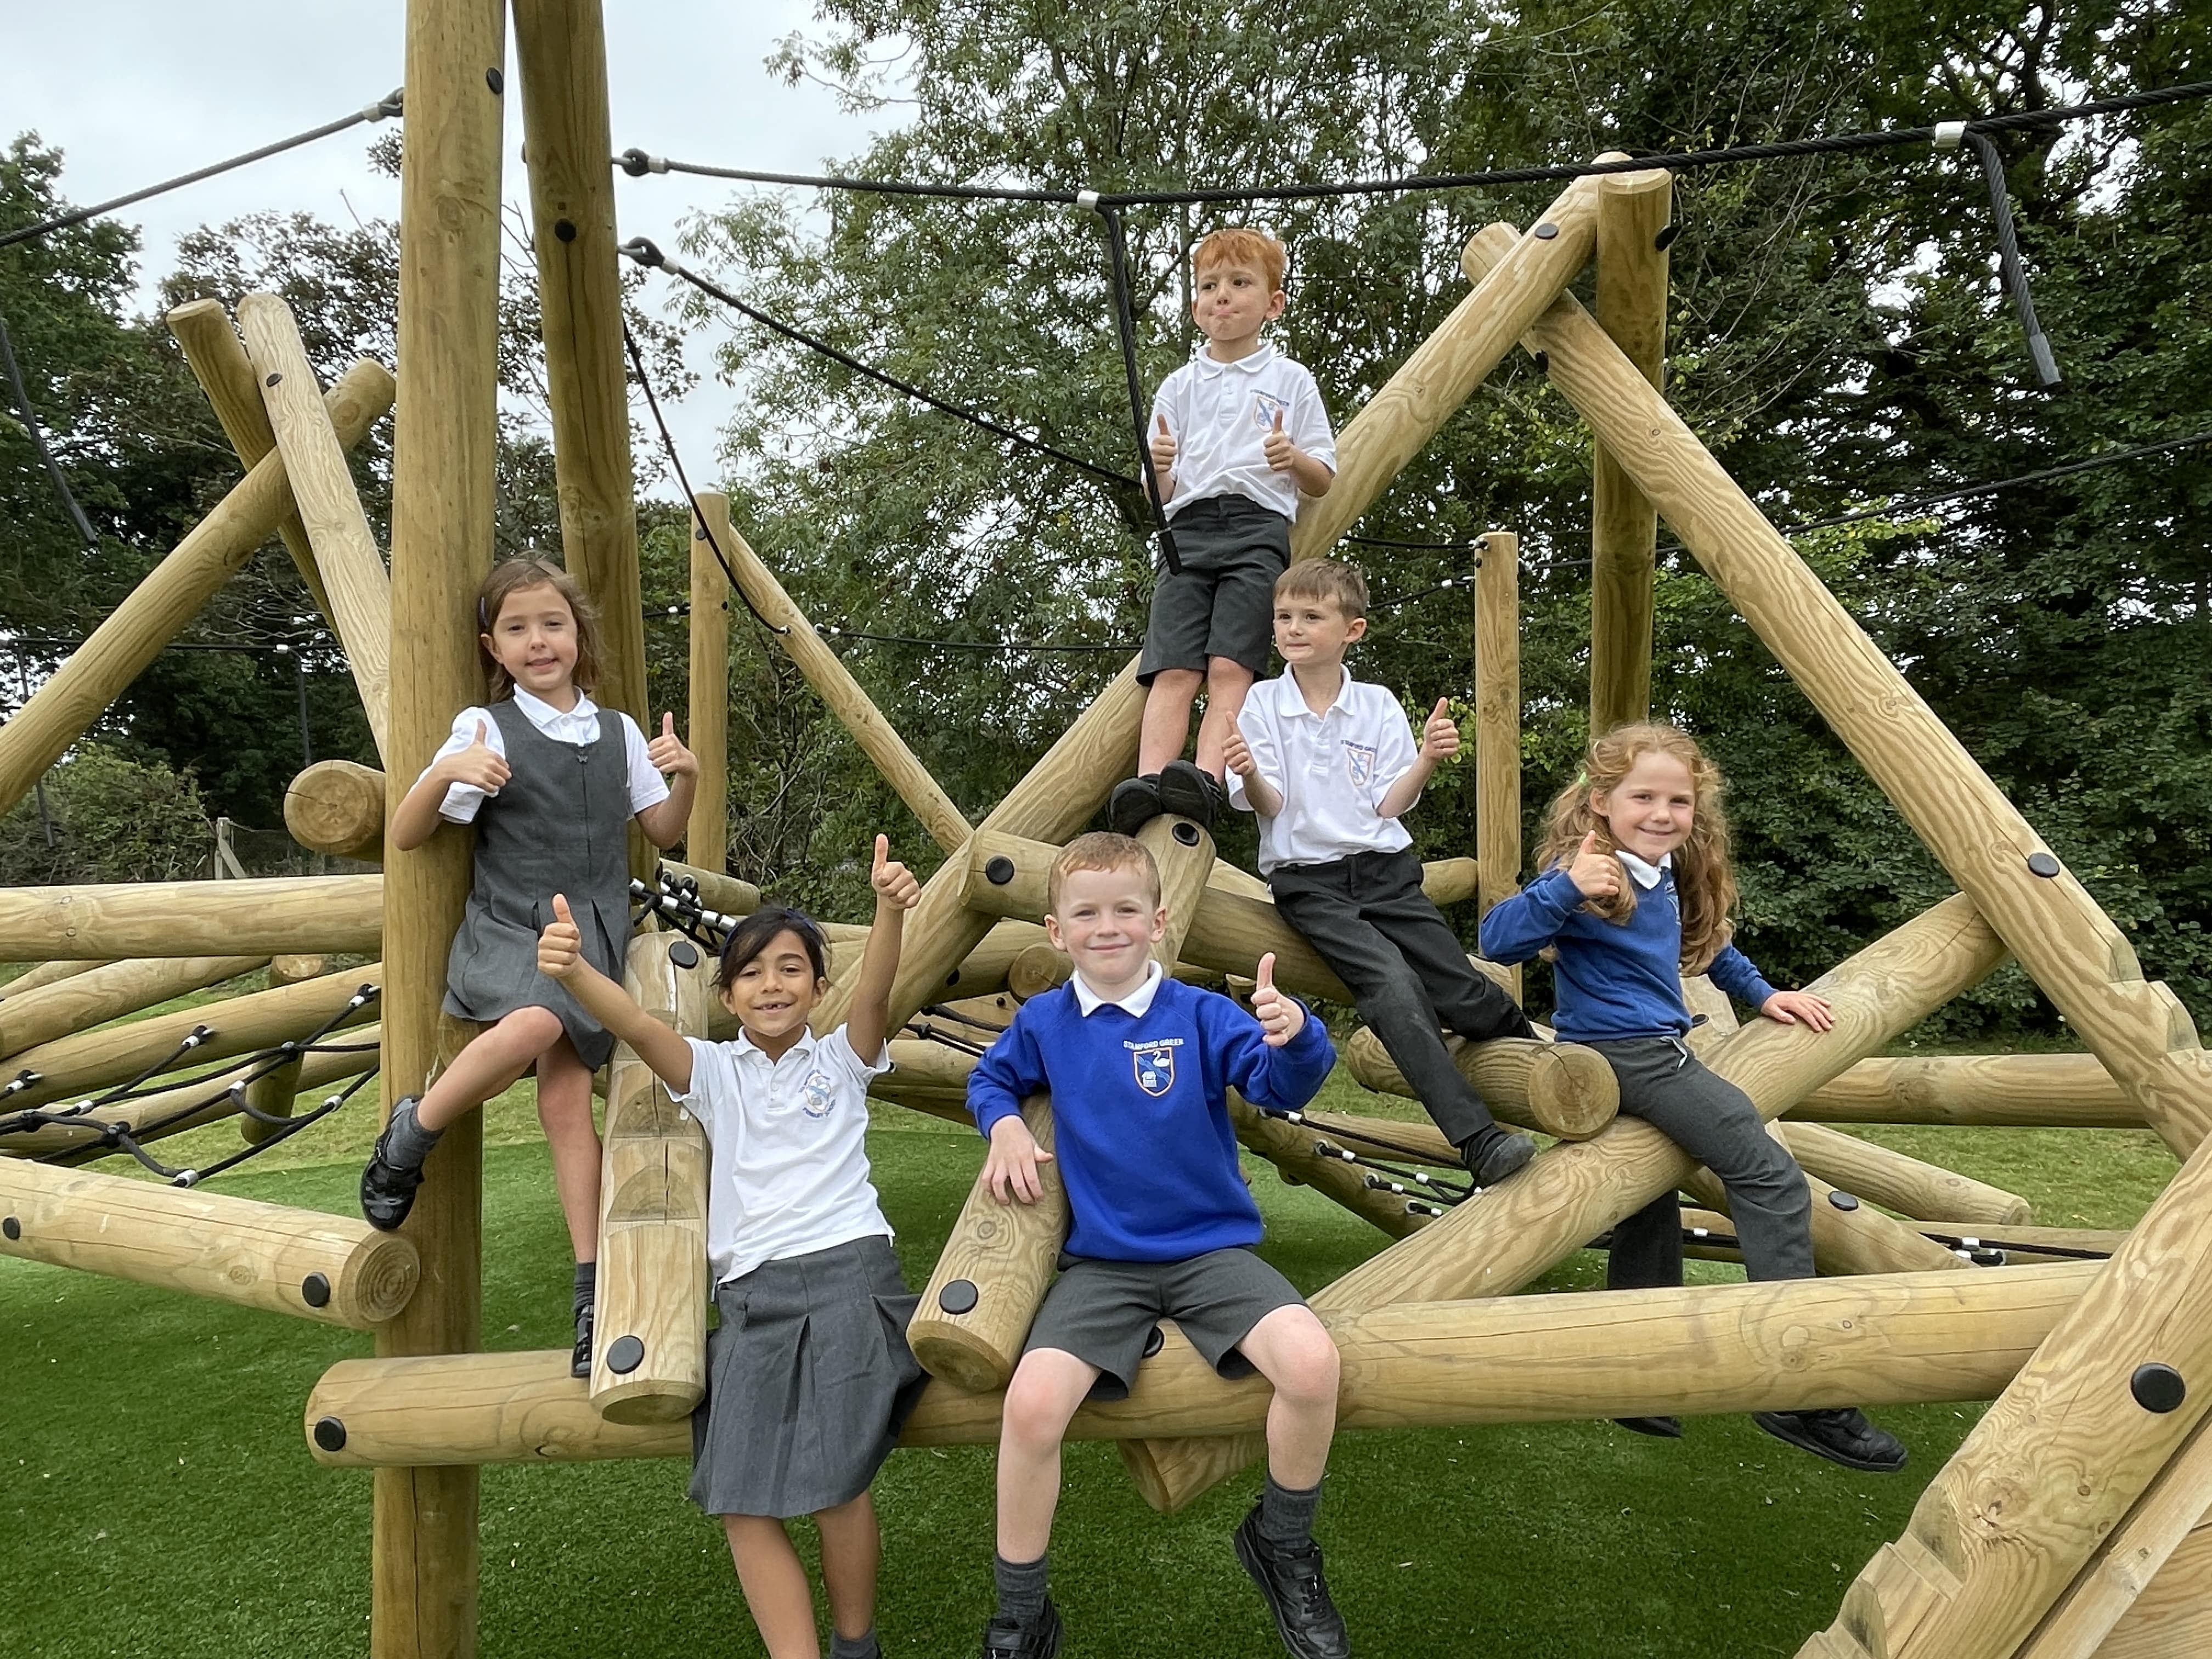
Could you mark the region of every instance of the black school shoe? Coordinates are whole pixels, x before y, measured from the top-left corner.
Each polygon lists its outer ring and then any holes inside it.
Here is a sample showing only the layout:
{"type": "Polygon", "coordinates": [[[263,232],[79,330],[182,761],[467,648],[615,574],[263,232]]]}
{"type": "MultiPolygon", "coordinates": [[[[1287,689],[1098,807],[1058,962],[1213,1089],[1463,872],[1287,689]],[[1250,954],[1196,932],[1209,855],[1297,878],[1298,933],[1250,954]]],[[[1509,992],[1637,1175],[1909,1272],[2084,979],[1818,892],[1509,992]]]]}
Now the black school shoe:
{"type": "Polygon", "coordinates": [[[1218,779],[1191,762],[1178,759],[1165,765],[1158,775],[1158,795],[1164,811],[1192,819],[1210,831],[1218,818],[1231,810],[1226,790],[1218,779]]]}
{"type": "Polygon", "coordinates": [[[1234,1545],[1238,1559],[1258,1586],[1273,1617],[1280,1640],[1295,1659],[1350,1659],[1348,1632],[1326,1586],[1320,1547],[1310,1542],[1290,1550],[1263,1539],[1258,1530],[1260,1507],[1256,1504],[1234,1533],[1234,1545]]]}
{"type": "Polygon", "coordinates": [[[571,1376],[579,1378],[588,1378],[592,1371],[594,1315],[594,1304],[587,1302],[575,1311],[574,1339],[572,1352],[571,1376]]]}
{"type": "MultiPolygon", "coordinates": [[[[390,1119],[378,1137],[369,1161],[362,1175],[359,1191],[360,1205],[366,1219],[376,1229],[386,1231],[398,1230],[408,1217],[424,1175],[420,1166],[411,1169],[401,1168],[386,1159],[392,1127],[390,1119]]],[[[417,1103],[417,1097],[410,1095],[396,1103],[392,1117],[417,1103]]]]}
{"type": "Polygon", "coordinates": [[[1856,1407],[1797,1412],[1763,1412],[1752,1414],[1759,1427],[1785,1442],[1855,1470],[1885,1473],[1900,1470],[1909,1459],[1905,1447],[1893,1435],[1874,1425],[1856,1407]]]}
{"type": "Polygon", "coordinates": [[[1618,1418],[1612,1419],[1618,1425],[1640,1434],[1666,1439],[1680,1439],[1684,1433],[1680,1419],[1671,1416],[1637,1416],[1618,1418]]]}
{"type": "Polygon", "coordinates": [[[982,1644],[982,1659],[1054,1659],[1060,1650],[1063,1635],[1062,1623],[1048,1595],[1037,1619],[1024,1624],[995,1616],[987,1626],[982,1644]]]}
{"type": "Polygon", "coordinates": [[[1492,1187],[1525,1167],[1534,1158],[1537,1148],[1533,1138],[1525,1133],[1495,1129],[1472,1138],[1460,1148],[1462,1162],[1479,1188],[1492,1187]]]}
{"type": "Polygon", "coordinates": [[[1160,792],[1160,775],[1157,773],[1130,778],[1115,786],[1108,800],[1107,813],[1109,828],[1115,833],[1133,836],[1144,824],[1164,811],[1160,792]]]}

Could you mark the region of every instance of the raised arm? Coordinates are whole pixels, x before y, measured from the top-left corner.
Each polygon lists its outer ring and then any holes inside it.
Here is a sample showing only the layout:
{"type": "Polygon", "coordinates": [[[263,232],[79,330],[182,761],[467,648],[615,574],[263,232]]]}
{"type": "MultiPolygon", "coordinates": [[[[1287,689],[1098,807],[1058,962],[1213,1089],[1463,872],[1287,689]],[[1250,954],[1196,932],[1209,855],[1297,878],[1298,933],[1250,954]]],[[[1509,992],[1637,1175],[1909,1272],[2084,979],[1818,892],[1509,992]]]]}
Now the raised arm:
{"type": "MultiPolygon", "coordinates": [[[[1461,744],[1458,725],[1449,715],[1448,700],[1440,698],[1425,724],[1422,738],[1408,763],[1385,792],[1375,808],[1378,818],[1398,818],[1415,805],[1440,762],[1458,752],[1461,744]]],[[[1407,726],[1403,740],[1411,742],[1410,726],[1407,726]]]]}
{"type": "Polygon", "coordinates": [[[392,844],[399,851],[412,850],[426,842],[441,823],[441,810],[453,785],[464,784],[485,795],[495,794],[509,778],[509,769],[502,754],[489,745],[489,723],[482,718],[475,720],[473,739],[456,750],[451,746],[460,740],[458,732],[408,793],[393,815],[389,832],[392,844]]]}
{"type": "Polygon", "coordinates": [[[1206,1000],[1206,1017],[1218,1025],[1208,1040],[1222,1044],[1227,1057],[1226,1072],[1230,1083],[1256,1106],[1278,1110],[1296,1110],[1309,1103],[1325,1081],[1336,1057],[1324,1026],[1293,999],[1280,992],[1273,983],[1274,957],[1270,953],[1262,957],[1257,967],[1250,1017],[1225,998],[1206,1000]]]}
{"type": "Polygon", "coordinates": [[[1586,836],[1571,863],[1544,872],[1519,893],[1500,901],[1483,919],[1479,935],[1482,954],[1490,960],[1509,965],[1530,960],[1548,945],[1587,898],[1604,896],[1618,891],[1623,873],[1618,858],[1598,849],[1595,832],[1586,836]]]}
{"type": "Polygon", "coordinates": [[[582,957],[580,934],[564,895],[555,894],[551,902],[556,920],[543,930],[538,945],[538,971],[564,985],[587,1014],[635,1052],[674,1094],[690,1092],[694,1060],[689,1041],[645,1012],[621,986],[601,973],[582,957]]]}
{"type": "Polygon", "coordinates": [[[847,1018],[847,1039],[863,1062],[873,1062],[883,1049],[888,1033],[890,997],[901,954],[904,915],[920,899],[920,884],[902,863],[889,860],[887,836],[876,836],[871,879],[876,896],[874,917],[847,1018]]]}
{"type": "MultiPolygon", "coordinates": [[[[639,825],[653,845],[665,850],[684,839],[698,781],[699,765],[696,757],[675,733],[672,713],[665,713],[661,732],[647,744],[647,757],[653,767],[668,777],[669,794],[660,801],[637,812],[639,825]]],[[[701,860],[720,868],[720,855],[701,860]]]]}

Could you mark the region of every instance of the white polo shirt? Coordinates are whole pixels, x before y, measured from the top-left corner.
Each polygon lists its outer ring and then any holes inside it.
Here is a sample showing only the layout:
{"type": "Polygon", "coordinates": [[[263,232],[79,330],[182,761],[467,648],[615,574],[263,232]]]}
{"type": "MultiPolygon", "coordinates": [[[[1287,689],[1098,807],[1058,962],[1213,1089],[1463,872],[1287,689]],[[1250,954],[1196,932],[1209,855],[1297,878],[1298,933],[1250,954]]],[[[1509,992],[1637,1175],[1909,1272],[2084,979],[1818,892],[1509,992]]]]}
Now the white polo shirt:
{"type": "Polygon", "coordinates": [[[1236,493],[1295,520],[1298,509],[1298,490],[1291,473],[1270,469],[1262,447],[1279,410],[1284,415],[1284,430],[1297,447],[1335,471],[1334,437],[1312,374],[1268,343],[1233,363],[1215,360],[1202,343],[1189,362],[1167,376],[1156,395],[1148,434],[1156,434],[1163,415],[1178,446],[1173,497],[1164,504],[1170,520],[1195,501],[1236,493]]]}
{"type": "MultiPolygon", "coordinates": [[[[1418,750],[1408,718],[1395,696],[1382,687],[1353,680],[1346,670],[1335,698],[1319,716],[1311,712],[1292,672],[1255,684],[1237,720],[1262,778],[1282,796],[1283,810],[1276,816],[1260,815],[1259,866],[1263,875],[1284,866],[1330,863],[1364,851],[1395,852],[1411,846],[1411,837],[1396,818],[1380,817],[1376,806],[1416,759],[1418,750]]],[[[1227,778],[1230,799],[1237,810],[1253,811],[1243,775],[1231,769],[1227,778]]]]}
{"type": "MultiPolygon", "coordinates": [[[[555,741],[573,744],[592,743],[599,735],[600,711],[589,697],[580,691],[574,708],[564,712],[517,686],[512,701],[535,729],[555,741]]],[[[629,715],[617,712],[615,717],[623,731],[632,816],[666,799],[670,791],[665,781],[649,762],[647,740],[629,715]]],[[[449,736],[433,758],[432,765],[472,745],[479,721],[484,727],[484,744],[504,760],[507,757],[502,732],[487,708],[471,705],[456,715],[449,736]]],[[[488,792],[457,781],[450,786],[439,810],[441,817],[457,823],[471,823],[488,792]]]]}
{"type": "Polygon", "coordinates": [[[870,1179],[865,1146],[867,1084],[890,1066],[887,1046],[873,1065],[859,1059],[842,1025],[820,1038],[807,1034],[774,1062],[744,1034],[730,1042],[688,1038],[694,1061],[690,1090],[672,1097],[700,1122],[712,1148],[707,1242],[716,1285],[743,1275],[767,1261],[788,1259],[869,1236],[893,1236],[870,1179]]]}

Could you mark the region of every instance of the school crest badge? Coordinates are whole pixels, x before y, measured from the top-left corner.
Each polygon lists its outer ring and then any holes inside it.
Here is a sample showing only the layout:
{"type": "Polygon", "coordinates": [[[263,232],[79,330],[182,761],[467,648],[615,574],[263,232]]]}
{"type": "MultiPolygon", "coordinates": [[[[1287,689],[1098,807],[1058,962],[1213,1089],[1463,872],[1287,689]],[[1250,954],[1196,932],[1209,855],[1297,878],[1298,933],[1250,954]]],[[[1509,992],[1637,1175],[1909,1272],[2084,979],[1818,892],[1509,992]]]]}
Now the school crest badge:
{"type": "Polygon", "coordinates": [[[1279,414],[1287,417],[1287,403],[1284,399],[1265,392],[1255,391],[1252,416],[1253,425],[1263,430],[1272,429],[1279,414]]]}
{"type": "Polygon", "coordinates": [[[1377,751],[1375,746],[1346,742],[1343,745],[1346,754],[1350,780],[1354,787],[1364,788],[1370,784],[1375,775],[1377,751]]]}
{"type": "Polygon", "coordinates": [[[810,1073],[802,1085],[800,1108],[811,1118],[820,1119],[827,1116],[834,1107],[836,1087],[834,1080],[826,1072],[817,1070],[810,1073]]]}
{"type": "Polygon", "coordinates": [[[1151,1047],[1132,1047],[1132,1059],[1135,1079],[1139,1086],[1147,1096],[1164,1097],[1172,1087],[1176,1077],[1175,1046],[1170,1043],[1151,1047]]]}

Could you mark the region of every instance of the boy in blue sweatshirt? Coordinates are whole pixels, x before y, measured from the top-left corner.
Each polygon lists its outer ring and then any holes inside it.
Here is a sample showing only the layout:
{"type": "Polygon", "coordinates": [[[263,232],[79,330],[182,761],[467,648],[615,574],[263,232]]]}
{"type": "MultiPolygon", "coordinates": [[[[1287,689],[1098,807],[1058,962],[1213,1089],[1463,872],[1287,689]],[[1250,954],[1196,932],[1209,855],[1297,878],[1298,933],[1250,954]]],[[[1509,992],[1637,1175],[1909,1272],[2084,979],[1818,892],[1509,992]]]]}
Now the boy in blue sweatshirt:
{"type": "Polygon", "coordinates": [[[1332,1340],[1291,1285],[1254,1253],[1262,1221],[1241,1173],[1225,1092],[1233,1086],[1257,1106],[1291,1110],[1310,1102],[1334,1062],[1326,1030],[1273,984],[1273,956],[1261,959],[1250,1014],[1224,997],[1168,978],[1151,952],[1166,932],[1158,870],[1147,850],[1127,836],[1092,833],[1069,843],[1050,871],[1047,936],[1074,964],[1070,983],[1028,1001],[973,1072],[969,1104],[989,1144],[986,1181],[1000,1202],[1037,1200],[1039,1164],[1057,1159],[1072,1214],[1061,1273],[1042,1305],[1006,1397],[997,1475],[997,1612],[984,1633],[984,1659],[1048,1659],[1059,1650],[1062,1626],[1048,1594],[1047,1547],[1059,1493],[1060,1441],[1085,1397],[1124,1398],[1159,1319],[1170,1318],[1223,1376],[1261,1373],[1275,1389],[1267,1422],[1268,1472],[1263,1496],[1234,1534],[1237,1554],[1265,1595],[1285,1645],[1297,1659],[1346,1659],[1349,1638],[1328,1592],[1311,1526],[1334,1425],[1340,1364],[1332,1340]],[[1018,1113],[1023,1098],[1050,1090],[1057,1152],[1042,1152],[1018,1113]]]}

